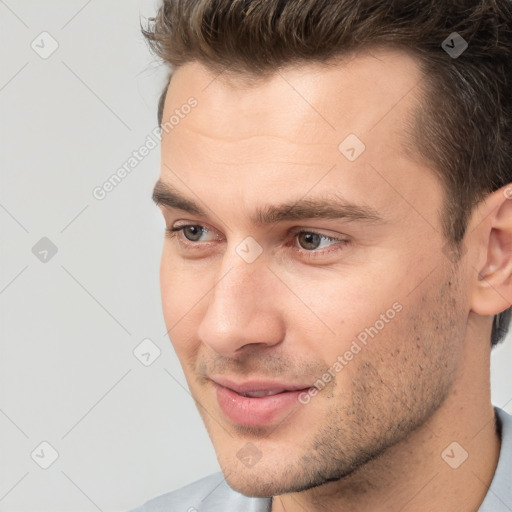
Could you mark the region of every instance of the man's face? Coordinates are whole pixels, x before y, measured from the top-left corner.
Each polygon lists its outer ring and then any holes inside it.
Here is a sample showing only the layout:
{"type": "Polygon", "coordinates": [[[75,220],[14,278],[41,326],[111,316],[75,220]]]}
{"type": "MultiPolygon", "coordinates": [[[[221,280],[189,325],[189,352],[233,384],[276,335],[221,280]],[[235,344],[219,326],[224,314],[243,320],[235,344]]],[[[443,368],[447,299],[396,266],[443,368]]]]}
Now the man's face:
{"type": "Polygon", "coordinates": [[[404,149],[412,111],[420,100],[421,75],[414,60],[403,54],[383,51],[344,59],[331,69],[312,64],[286,69],[259,83],[242,82],[213,74],[195,62],[176,71],[167,94],[163,122],[180,110],[180,121],[162,138],[162,181],[200,208],[195,211],[162,206],[167,228],[193,226],[166,236],[161,263],[161,286],[164,315],[169,334],[230,486],[248,495],[267,496],[304,489],[346,476],[404,438],[440,408],[456,377],[469,308],[465,280],[446,257],[440,219],[444,193],[432,170],[404,149]],[[340,211],[326,217],[318,202],[340,211]],[[192,109],[182,107],[191,96],[198,104],[192,109]]]}

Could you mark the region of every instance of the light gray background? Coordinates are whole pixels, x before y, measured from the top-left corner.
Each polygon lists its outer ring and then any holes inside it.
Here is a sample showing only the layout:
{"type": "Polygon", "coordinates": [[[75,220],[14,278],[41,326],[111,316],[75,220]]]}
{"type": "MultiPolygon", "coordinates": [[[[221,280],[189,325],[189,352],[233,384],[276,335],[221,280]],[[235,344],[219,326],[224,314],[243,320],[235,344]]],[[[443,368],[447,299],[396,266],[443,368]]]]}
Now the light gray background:
{"type": "MultiPolygon", "coordinates": [[[[102,202],[94,198],[91,191],[110,177],[143,143],[156,127],[156,104],[166,75],[151,56],[140,34],[139,21],[156,13],[156,0],[0,0],[0,170],[0,309],[1,315],[0,400],[0,511],[123,511],[219,469],[214,452],[185,384],[183,374],[169,342],[161,311],[158,272],[164,223],[149,197],[159,173],[159,148],[154,149],[102,202]],[[161,350],[161,356],[146,368],[132,352],[147,337],[161,350]],[[33,254],[32,247],[45,236],[58,247],[58,252],[44,263],[33,254]],[[46,470],[39,466],[52,455],[40,442],[47,441],[58,453],[58,459],[46,470]],[[30,45],[47,52],[53,42],[41,32],[48,32],[59,46],[49,58],[43,58],[30,45]]],[[[512,341],[493,351],[492,390],[494,403],[512,412],[512,341]]]]}

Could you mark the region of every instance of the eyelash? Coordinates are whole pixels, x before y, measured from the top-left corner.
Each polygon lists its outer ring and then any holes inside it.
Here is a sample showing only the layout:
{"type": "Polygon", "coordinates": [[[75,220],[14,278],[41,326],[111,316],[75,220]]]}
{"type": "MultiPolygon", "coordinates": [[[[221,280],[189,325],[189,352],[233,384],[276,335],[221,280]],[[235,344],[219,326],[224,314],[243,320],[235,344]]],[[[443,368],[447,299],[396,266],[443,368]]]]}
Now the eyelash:
{"type": "MultiPolygon", "coordinates": [[[[298,247],[294,244],[293,249],[305,257],[311,259],[326,256],[332,252],[341,249],[333,249],[327,248],[323,250],[307,250],[298,247]]],[[[326,240],[332,242],[338,242],[343,246],[348,244],[350,240],[334,237],[330,237],[324,234],[315,231],[303,230],[293,233],[293,239],[296,240],[296,237],[301,234],[314,234],[320,236],[322,240],[326,240]]],[[[203,233],[205,232],[209,232],[210,230],[199,224],[190,224],[166,229],[167,234],[172,238],[175,234],[179,234],[184,231],[184,229],[191,227],[197,227],[201,229],[203,233]]],[[[194,249],[199,249],[198,245],[202,242],[193,242],[187,239],[183,236],[179,242],[183,244],[187,247],[194,249]]]]}

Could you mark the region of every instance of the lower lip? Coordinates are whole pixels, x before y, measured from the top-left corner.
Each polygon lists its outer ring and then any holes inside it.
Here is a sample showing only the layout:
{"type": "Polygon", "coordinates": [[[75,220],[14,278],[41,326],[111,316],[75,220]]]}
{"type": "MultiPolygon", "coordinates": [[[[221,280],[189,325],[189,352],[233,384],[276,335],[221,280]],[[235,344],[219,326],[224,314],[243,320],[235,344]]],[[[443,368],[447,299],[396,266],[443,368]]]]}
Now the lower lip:
{"type": "Polygon", "coordinates": [[[230,421],[239,425],[255,427],[269,425],[285,418],[290,413],[294,406],[299,408],[300,404],[298,399],[299,395],[308,389],[285,392],[270,396],[253,398],[243,396],[229,389],[216,384],[217,399],[220,407],[223,412],[230,421]]]}

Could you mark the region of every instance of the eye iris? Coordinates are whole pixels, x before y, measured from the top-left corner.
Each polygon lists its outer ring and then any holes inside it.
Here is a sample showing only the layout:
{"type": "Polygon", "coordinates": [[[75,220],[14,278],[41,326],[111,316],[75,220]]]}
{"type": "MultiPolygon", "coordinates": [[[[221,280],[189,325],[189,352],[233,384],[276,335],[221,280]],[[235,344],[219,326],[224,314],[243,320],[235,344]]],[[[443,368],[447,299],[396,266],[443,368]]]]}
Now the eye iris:
{"type": "Polygon", "coordinates": [[[301,245],[304,249],[313,250],[317,248],[320,243],[321,239],[320,235],[319,235],[315,233],[300,233],[299,236],[299,241],[301,245]],[[305,244],[310,246],[309,247],[304,246],[301,241],[305,241],[305,244]],[[311,247],[312,244],[313,247],[311,247]]]}
{"type": "Polygon", "coordinates": [[[188,226],[183,229],[183,232],[186,238],[191,241],[198,241],[202,233],[202,228],[199,226],[188,226]],[[188,236],[187,232],[188,230],[188,233],[191,233],[192,238],[188,236]]]}

